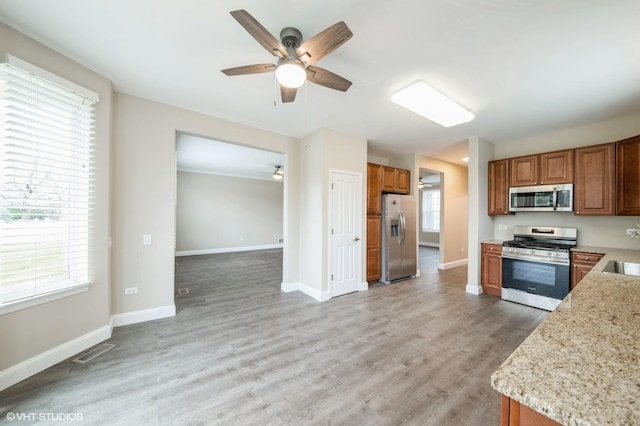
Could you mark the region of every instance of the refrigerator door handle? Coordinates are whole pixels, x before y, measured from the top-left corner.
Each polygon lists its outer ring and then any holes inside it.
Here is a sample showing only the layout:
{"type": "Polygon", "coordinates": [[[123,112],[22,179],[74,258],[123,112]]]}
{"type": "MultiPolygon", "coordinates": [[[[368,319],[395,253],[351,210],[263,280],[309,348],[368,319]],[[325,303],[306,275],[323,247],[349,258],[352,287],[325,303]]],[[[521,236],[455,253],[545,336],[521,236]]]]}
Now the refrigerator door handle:
{"type": "Polygon", "coordinates": [[[405,218],[403,212],[400,212],[399,216],[400,220],[400,234],[399,239],[400,245],[403,245],[405,240],[406,224],[405,218]]]}

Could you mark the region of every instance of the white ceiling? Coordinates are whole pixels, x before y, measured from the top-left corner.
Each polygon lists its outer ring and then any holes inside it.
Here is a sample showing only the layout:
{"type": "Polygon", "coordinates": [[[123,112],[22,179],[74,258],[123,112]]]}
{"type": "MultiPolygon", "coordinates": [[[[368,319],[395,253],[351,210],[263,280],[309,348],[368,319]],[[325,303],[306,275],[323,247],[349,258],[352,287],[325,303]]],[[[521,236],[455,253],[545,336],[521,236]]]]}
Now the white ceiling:
{"type": "Polygon", "coordinates": [[[267,1],[157,0],[0,0],[0,20],[110,79],[118,92],[186,108],[299,138],[321,127],[368,139],[370,155],[385,156],[418,152],[458,163],[469,136],[477,136],[498,143],[553,130],[640,112],[640,0],[407,0],[399,2],[380,0],[267,1]],[[355,36],[317,64],[354,82],[346,94],[311,84],[300,90],[294,103],[280,105],[273,74],[226,77],[220,69],[275,60],[228,13],[236,9],[245,9],[277,37],[283,26],[296,26],[306,39],[343,19],[355,36]],[[477,115],[473,122],[446,129],[390,103],[392,92],[420,78],[477,115]]]}
{"type": "Polygon", "coordinates": [[[177,170],[201,173],[211,173],[232,176],[266,180],[272,180],[276,165],[284,166],[284,154],[265,151],[186,134],[179,133],[176,138],[177,162],[177,170]]]}

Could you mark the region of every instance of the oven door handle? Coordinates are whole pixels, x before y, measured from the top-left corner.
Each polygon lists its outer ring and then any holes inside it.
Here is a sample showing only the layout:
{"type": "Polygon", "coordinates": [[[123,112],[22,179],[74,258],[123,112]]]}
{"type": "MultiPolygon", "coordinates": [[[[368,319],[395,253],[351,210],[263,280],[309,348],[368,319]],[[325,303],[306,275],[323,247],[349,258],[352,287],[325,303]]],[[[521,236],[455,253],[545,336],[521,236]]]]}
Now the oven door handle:
{"type": "Polygon", "coordinates": [[[552,200],[553,210],[556,211],[557,209],[557,189],[554,189],[553,192],[552,200]]]}
{"type": "Polygon", "coordinates": [[[568,259],[541,259],[534,256],[518,255],[511,255],[503,253],[501,257],[504,259],[518,260],[527,261],[534,261],[540,263],[553,264],[570,266],[570,263],[568,259]]]}

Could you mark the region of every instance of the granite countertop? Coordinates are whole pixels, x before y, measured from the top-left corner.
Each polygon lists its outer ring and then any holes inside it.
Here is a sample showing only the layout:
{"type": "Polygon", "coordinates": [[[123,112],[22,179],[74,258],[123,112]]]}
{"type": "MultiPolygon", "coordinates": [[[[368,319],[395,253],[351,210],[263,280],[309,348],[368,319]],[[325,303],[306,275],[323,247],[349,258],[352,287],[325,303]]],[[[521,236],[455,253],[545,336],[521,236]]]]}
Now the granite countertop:
{"type": "MultiPolygon", "coordinates": [[[[570,251],[584,252],[586,253],[605,254],[612,251],[613,250],[617,250],[615,249],[602,247],[584,246],[579,245],[570,249],[570,251]]],[[[638,257],[640,258],[640,254],[638,257]]]]}
{"type": "Polygon", "coordinates": [[[603,248],[597,253],[607,253],[564,300],[514,352],[491,377],[492,388],[564,425],[640,424],[640,277],[601,272],[608,260],[620,260],[640,263],[640,251],[603,248]]]}
{"type": "Polygon", "coordinates": [[[503,241],[501,240],[484,240],[486,241],[481,241],[482,244],[487,244],[502,245],[503,243],[503,241]]]}

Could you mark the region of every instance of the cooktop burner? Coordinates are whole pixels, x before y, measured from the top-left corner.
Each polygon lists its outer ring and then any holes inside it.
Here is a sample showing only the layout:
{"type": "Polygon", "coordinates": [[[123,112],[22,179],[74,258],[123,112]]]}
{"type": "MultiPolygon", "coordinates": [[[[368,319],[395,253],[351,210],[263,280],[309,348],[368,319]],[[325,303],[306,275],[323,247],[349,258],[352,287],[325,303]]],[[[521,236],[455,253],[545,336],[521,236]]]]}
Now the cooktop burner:
{"type": "Polygon", "coordinates": [[[514,240],[504,242],[502,246],[508,247],[567,252],[577,244],[577,229],[573,228],[526,227],[520,226],[514,226],[514,240]]]}
{"type": "Polygon", "coordinates": [[[508,241],[503,243],[503,246],[508,247],[539,249],[554,251],[568,251],[572,245],[550,242],[535,240],[520,241],[516,240],[508,241]]]}

